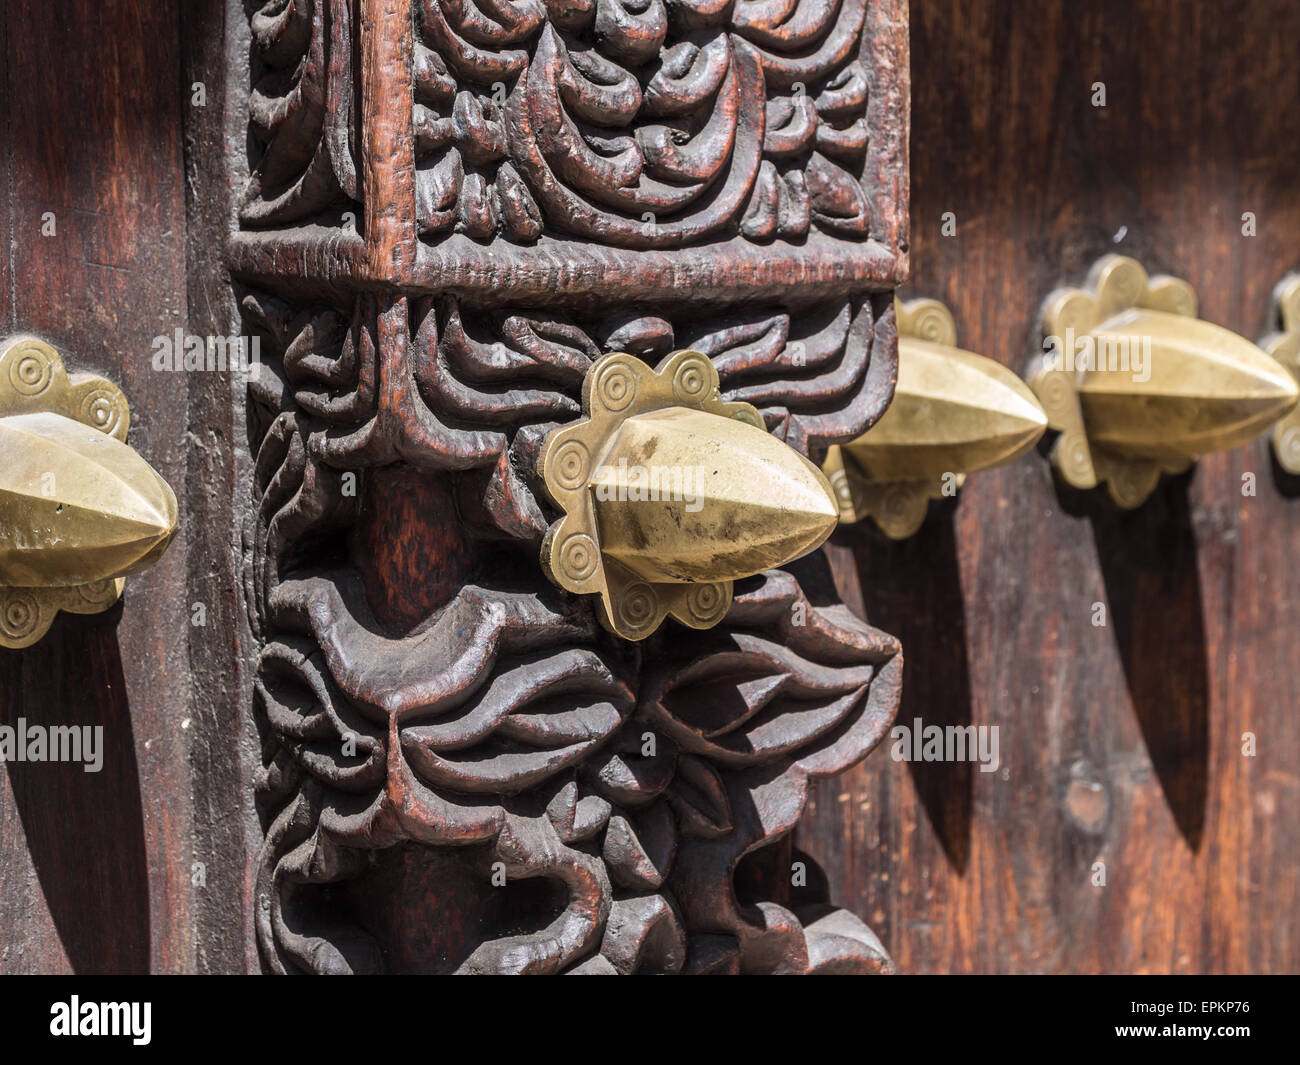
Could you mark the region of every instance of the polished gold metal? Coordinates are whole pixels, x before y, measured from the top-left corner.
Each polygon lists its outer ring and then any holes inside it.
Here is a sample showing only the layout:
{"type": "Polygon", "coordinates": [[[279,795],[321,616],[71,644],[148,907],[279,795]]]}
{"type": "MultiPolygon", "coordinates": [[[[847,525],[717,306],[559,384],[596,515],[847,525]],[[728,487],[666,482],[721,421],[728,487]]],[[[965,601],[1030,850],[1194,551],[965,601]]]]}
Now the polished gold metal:
{"type": "Polygon", "coordinates": [[[823,469],[835,489],[842,523],[858,522],[868,516],[890,538],[903,539],[913,535],[923,523],[930,500],[954,494],[970,472],[1011,462],[1032,447],[1046,429],[1046,417],[1031,391],[1015,374],[994,360],[957,348],[954,318],[941,301],[923,299],[895,304],[899,343],[898,381],[890,407],[873,427],[848,445],[830,447],[823,469]]]}
{"type": "Polygon", "coordinates": [[[721,400],[717,373],[708,356],[686,349],[669,355],[654,369],[628,353],[608,354],[593,364],[583,385],[584,420],[551,431],[539,455],[539,471],[550,497],[565,513],[548,531],[541,553],[543,567],[553,583],[573,593],[598,595],[602,624],[628,640],[645,639],[670,615],[691,628],[705,629],[717,624],[731,607],[733,582],[803,556],[819,547],[835,527],[837,510],[830,485],[813,464],[767,432],[760,414],[751,404],[721,400]]]}
{"type": "MultiPolygon", "coordinates": [[[[1265,351],[1280,362],[1295,379],[1300,383],[1300,274],[1292,274],[1282,280],[1274,290],[1274,305],[1275,321],[1281,330],[1265,337],[1259,344],[1265,351]]],[[[1273,425],[1271,441],[1278,464],[1287,472],[1294,475],[1300,475],[1300,405],[1273,425]]]]}
{"type": "Polygon", "coordinates": [[[120,597],[126,575],[145,569],[162,556],[177,526],[177,503],[168,484],[125,442],[131,413],[121,389],[101,377],[67,373],[56,350],[31,336],[0,340],[0,521],[0,647],[21,648],[35,643],[48,629],[58,611],[93,614],[107,609],[120,597]]]}
{"type": "Polygon", "coordinates": [[[1201,454],[1231,448],[1252,438],[1293,408],[1300,397],[1295,378],[1260,348],[1228,330],[1197,319],[1195,291],[1185,281],[1165,276],[1150,277],[1137,260],[1112,254],[1094,265],[1087,289],[1060,289],[1047,300],[1042,320],[1045,354],[1035,361],[1029,379],[1048,416],[1049,425],[1060,432],[1050,455],[1057,472],[1071,486],[1088,490],[1105,481],[1111,499],[1124,509],[1138,506],[1150,496],[1163,472],[1182,472],[1201,454]]]}

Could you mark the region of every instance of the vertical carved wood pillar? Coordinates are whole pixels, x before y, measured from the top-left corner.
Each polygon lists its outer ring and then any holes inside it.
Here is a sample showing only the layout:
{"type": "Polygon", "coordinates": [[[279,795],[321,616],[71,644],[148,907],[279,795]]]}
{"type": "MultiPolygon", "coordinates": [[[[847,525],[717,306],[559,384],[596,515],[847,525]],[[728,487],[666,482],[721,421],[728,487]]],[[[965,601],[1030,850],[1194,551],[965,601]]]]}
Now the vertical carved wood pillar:
{"type": "Polygon", "coordinates": [[[247,324],[271,355],[252,388],[256,508],[247,536],[247,602],[260,649],[255,706],[266,743],[258,797],[267,828],[256,883],[259,944],[272,971],[785,972],[888,969],[885,951],[862,922],[790,880],[788,847],[809,778],[837,773],[868,754],[896,712],[901,661],[897,641],[851,616],[822,579],[819,557],[737,583],[734,606],[720,626],[700,633],[670,623],[637,645],[602,630],[589,602],[554,589],[537,559],[553,511],[535,479],[535,456],[547,431],[578,416],[585,369],[615,349],[653,361],[686,347],[713,358],[725,399],[754,403],[771,432],[811,458],[864,432],[889,402],[897,366],[892,291],[905,272],[907,68],[905,0],[271,0],[251,16],[250,178],[228,257],[247,324]]]}

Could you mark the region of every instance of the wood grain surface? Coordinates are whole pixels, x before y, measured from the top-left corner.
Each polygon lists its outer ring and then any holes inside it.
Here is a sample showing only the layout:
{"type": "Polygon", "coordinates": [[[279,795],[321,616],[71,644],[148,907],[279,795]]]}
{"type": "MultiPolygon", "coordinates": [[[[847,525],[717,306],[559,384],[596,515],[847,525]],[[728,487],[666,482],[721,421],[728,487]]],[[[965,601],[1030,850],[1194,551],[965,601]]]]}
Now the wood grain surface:
{"type": "MultiPolygon", "coordinates": [[[[830,549],[842,593],[873,623],[901,637],[907,659],[901,721],[999,726],[1001,770],[874,759],[817,790],[797,843],[825,864],[833,895],[873,924],[904,972],[1281,972],[1300,968],[1300,776],[1300,655],[1294,633],[1300,617],[1300,503],[1295,482],[1276,471],[1263,438],[1164,483],[1149,505],[1130,515],[1058,489],[1041,454],[970,478],[958,502],[935,508],[916,539],[893,546],[865,528],[839,531],[830,549]],[[1108,625],[1092,626],[1093,603],[1106,604],[1108,625]],[[1242,474],[1256,474],[1257,495],[1242,496],[1242,474]],[[1092,886],[1094,862],[1105,862],[1106,887],[1092,886]],[[1242,756],[1242,736],[1256,734],[1257,756],[1242,756]]],[[[1033,347],[1037,306],[1058,283],[1080,281],[1095,258],[1116,250],[1195,285],[1203,317],[1255,339],[1269,327],[1270,288],[1299,262],[1300,66],[1294,62],[1300,8],[1283,0],[1254,0],[1224,8],[1167,1],[1009,4],[988,0],[913,0],[912,274],[905,295],[940,297],[954,311],[960,344],[1022,371],[1033,347]],[[940,236],[941,215],[956,214],[956,236],[940,236]],[[1106,84],[1106,108],[1091,106],[1094,82],[1106,84]],[[1255,213],[1257,236],[1242,236],[1243,211],[1255,213]]]]}
{"type": "Polygon", "coordinates": [[[180,505],[180,530],[156,567],[128,579],[123,601],[102,616],[59,615],[47,637],[26,651],[0,653],[0,724],[104,726],[103,769],[87,774],[80,764],[9,763],[0,768],[0,972],[169,972],[243,968],[252,942],[246,885],[245,808],[252,808],[240,771],[241,701],[235,690],[237,589],[232,509],[232,380],[224,375],[163,373],[152,369],[152,340],[180,329],[199,336],[230,334],[233,312],[213,230],[228,230],[230,191],[221,167],[192,165],[201,147],[221,151],[224,11],[216,4],[149,3],[77,0],[53,11],[20,2],[0,3],[0,94],[4,101],[0,159],[0,333],[35,333],[58,348],[70,370],[99,372],[122,386],[132,407],[129,443],[172,485],[180,505]],[[206,102],[194,104],[196,80],[204,80],[206,102]],[[195,604],[204,606],[204,626],[192,626],[195,604]],[[55,230],[42,235],[50,212],[55,230]]]}
{"type": "MultiPolygon", "coordinates": [[[[70,369],[104,373],[122,386],[133,408],[129,441],[182,495],[185,476],[185,403],[181,380],[151,370],[151,339],[185,325],[185,230],[177,5],[78,1],[53,14],[37,5],[6,3],[4,12],[5,181],[3,331],[35,333],[56,346],[70,369]],[[48,211],[54,214],[55,233],[41,235],[48,211]]],[[[5,723],[104,725],[104,769],[92,775],[77,765],[6,764],[0,799],[0,927],[4,928],[3,972],[188,970],[192,964],[190,779],[186,751],[186,533],[185,524],[157,567],[129,580],[123,603],[102,616],[58,618],[47,637],[27,651],[0,655],[0,705],[5,723]]]]}
{"type": "Polygon", "coordinates": [[[503,26],[472,5],[364,0],[354,43],[340,3],[301,32],[271,4],[253,22],[250,173],[228,259],[250,330],[265,336],[268,376],[250,387],[257,507],[248,535],[249,615],[258,643],[254,712],[267,744],[256,793],[266,828],[254,886],[258,944],[270,972],[886,972],[893,966],[868,927],[813,888],[769,887],[790,877],[789,838],[811,779],[833,775],[874,748],[897,710],[898,644],[837,605],[824,568],[766,572],[729,589],[730,610],[704,586],[675,613],[694,629],[664,624],[652,583],[613,610],[643,642],[630,642],[599,622],[593,596],[560,594],[600,550],[593,534],[575,532],[541,482],[540,448],[594,462],[596,445],[549,435],[631,403],[640,366],[598,361],[603,351],[663,366],[677,403],[695,403],[667,355],[678,348],[712,360],[698,395],[750,403],[775,436],[803,455],[858,436],[886,407],[896,375],[893,290],[905,264],[906,23],[899,0],[814,0],[789,13],[701,3],[641,10],[519,6],[503,26]],[[360,128],[296,102],[359,98],[360,128]],[[360,54],[359,85],[348,84],[352,54],[360,54]],[[360,247],[347,218],[365,219],[360,247]]]}
{"type": "MultiPolygon", "coordinates": [[[[1129,515],[1057,487],[1041,454],[970,478],[958,502],[935,507],[918,537],[894,546],[864,527],[839,531],[829,549],[841,594],[869,623],[902,639],[907,667],[900,722],[999,725],[1001,769],[892,762],[888,746],[842,777],[812,784],[796,844],[824,865],[831,899],[869,921],[904,972],[1274,972],[1300,969],[1298,628],[1300,483],[1277,472],[1263,438],[1166,481],[1149,505],[1129,515]],[[1257,474],[1257,495],[1242,496],[1242,474],[1257,474]],[[1244,732],[1257,737],[1257,756],[1242,756],[1244,732]],[[1106,605],[1107,625],[1093,626],[1094,603],[1106,605]]],[[[109,753],[102,774],[67,766],[0,767],[0,972],[256,969],[248,864],[258,836],[247,780],[254,764],[237,586],[239,501],[251,480],[231,381],[153,373],[150,340],[181,326],[201,335],[236,330],[219,256],[234,217],[228,162],[243,155],[241,86],[225,84],[226,56],[248,52],[246,21],[226,21],[223,4],[70,0],[54,16],[30,4],[0,3],[0,83],[6,104],[0,170],[0,326],[45,336],[74,368],[105,373],[123,386],[134,408],[130,442],[171,482],[183,504],[182,532],[158,568],[130,580],[123,605],[100,617],[62,617],[36,648],[0,656],[0,723],[104,724],[109,753]],[[185,89],[204,80],[210,109],[196,112],[185,89]],[[208,606],[208,629],[189,626],[194,601],[208,606]],[[56,212],[57,237],[39,235],[44,212],[56,212]]],[[[1117,250],[1193,283],[1205,318],[1255,338],[1268,329],[1271,286],[1300,262],[1299,7],[1283,0],[1249,0],[1231,9],[1167,0],[1010,4],[989,0],[913,0],[911,296],[939,296],[954,310],[961,344],[1024,371],[1040,301],[1060,282],[1078,282],[1096,257],[1117,250]],[[940,237],[941,215],[952,211],[958,233],[940,237]],[[1094,82],[1106,84],[1106,108],[1091,105],[1094,82]],[[1258,235],[1242,236],[1242,213],[1250,211],[1258,235]]],[[[423,869],[397,848],[352,900],[370,911],[382,891],[423,892],[423,869]]],[[[342,238],[319,253],[332,277],[361,245],[342,238]]],[[[418,288],[425,245],[414,258],[383,260],[418,288]]],[[[404,943],[411,913],[392,911],[392,938],[404,943]]],[[[390,966],[421,968],[422,943],[390,966]]],[[[453,876],[429,910],[460,897],[453,876]]],[[[385,256],[410,249],[398,236],[382,245],[385,256]]]]}

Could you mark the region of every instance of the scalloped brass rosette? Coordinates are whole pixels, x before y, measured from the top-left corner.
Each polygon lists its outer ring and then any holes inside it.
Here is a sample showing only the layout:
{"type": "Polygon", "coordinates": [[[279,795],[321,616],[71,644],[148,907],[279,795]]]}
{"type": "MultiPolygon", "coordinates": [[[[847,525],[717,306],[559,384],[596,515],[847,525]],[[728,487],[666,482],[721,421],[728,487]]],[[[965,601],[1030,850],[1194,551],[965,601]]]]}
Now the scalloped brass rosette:
{"type": "MultiPolygon", "coordinates": [[[[1292,274],[1282,280],[1274,290],[1274,320],[1281,330],[1264,337],[1260,342],[1260,347],[1286,368],[1293,378],[1300,382],[1300,274],[1292,274]]],[[[1300,476],[1300,405],[1274,424],[1271,436],[1273,450],[1278,463],[1287,473],[1300,476]]]]}
{"type": "Polygon", "coordinates": [[[541,551],[541,562],[550,580],[571,593],[598,596],[600,618],[607,629],[631,641],[651,635],[668,615],[697,630],[716,626],[731,606],[733,582],[815,551],[836,526],[837,508],[829,483],[810,461],[767,432],[759,412],[749,404],[721,400],[716,369],[705,354],[686,350],[670,354],[654,369],[631,354],[612,353],[594,362],[583,385],[584,419],[550,432],[539,456],[539,473],[552,500],[565,514],[550,527],[541,551]]]}
{"type": "Polygon", "coordinates": [[[1168,276],[1151,277],[1135,259],[1112,254],[1096,263],[1086,288],[1059,289],[1048,299],[1042,319],[1045,353],[1032,367],[1029,380],[1047,414],[1050,427],[1060,432],[1050,456],[1059,477],[1074,487],[1088,490],[1104,482],[1113,501],[1126,509],[1142,504],[1154,490],[1162,472],[1181,473],[1201,454],[1233,447],[1255,437],[1294,407],[1300,394],[1292,374],[1260,348],[1228,330],[1198,319],[1196,294],[1187,282],[1168,276]]]}
{"type": "Polygon", "coordinates": [[[846,445],[830,447],[823,468],[837,493],[842,523],[855,523],[869,516],[890,539],[904,539],[918,532],[926,516],[929,502],[957,492],[969,473],[1009,463],[1031,449],[1046,428],[1046,417],[1030,389],[1012,372],[992,359],[958,348],[955,323],[950,310],[936,299],[895,302],[899,352],[898,375],[893,401],[879,420],[864,434],[846,445]]]}
{"type": "Polygon", "coordinates": [[[177,525],[177,503],[169,486],[125,441],[131,415],[126,399],[117,385],[97,376],[67,373],[56,350],[31,336],[0,340],[0,450],[6,459],[0,469],[0,646],[17,649],[34,644],[48,629],[58,611],[95,614],[108,608],[121,596],[125,576],[151,566],[165,550],[177,525]]]}

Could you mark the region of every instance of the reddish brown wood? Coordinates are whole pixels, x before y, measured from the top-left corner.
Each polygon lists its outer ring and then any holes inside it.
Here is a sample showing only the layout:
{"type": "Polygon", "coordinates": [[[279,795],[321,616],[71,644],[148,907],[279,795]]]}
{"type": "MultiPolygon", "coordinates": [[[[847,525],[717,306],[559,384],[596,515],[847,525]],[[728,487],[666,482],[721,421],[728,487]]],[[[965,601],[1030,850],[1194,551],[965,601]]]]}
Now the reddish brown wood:
{"type": "Polygon", "coordinates": [[[3,968],[558,971],[882,971],[892,963],[861,920],[831,905],[819,869],[789,843],[810,780],[840,772],[876,745],[898,702],[898,643],[847,614],[816,561],[743,582],[726,624],[703,638],[671,628],[635,648],[598,630],[590,604],[554,592],[537,566],[538,543],[553,515],[533,479],[536,450],[548,428],[576,416],[586,366],[613,346],[651,360],[688,345],[715,358],[728,396],[757,404],[772,431],[808,455],[859,433],[884,410],[895,376],[892,289],[905,267],[906,19],[901,0],[812,0],[789,22],[756,5],[600,6],[350,0],[305,0],[248,11],[244,4],[74,9],[56,37],[26,11],[5,20],[6,87],[24,104],[9,113],[0,179],[7,200],[4,323],[50,338],[75,368],[102,371],[123,384],[137,413],[131,441],[177,488],[184,532],[160,567],[131,581],[124,606],[100,618],[64,618],[38,648],[0,662],[4,714],[106,723],[119,745],[103,776],[13,767],[0,816],[0,912],[17,933],[3,968]],[[149,341],[178,327],[202,336],[257,332],[271,361],[243,410],[244,381],[153,372],[149,341]],[[47,197],[72,248],[51,253],[23,229],[47,197]],[[234,585],[242,534],[249,631],[234,585]],[[643,174],[602,180],[637,154],[643,174]]]}
{"type": "Polygon", "coordinates": [[[57,345],[70,369],[98,371],[122,385],[133,407],[129,442],[172,483],[180,504],[180,533],[159,566],[129,580],[123,603],[102,616],[60,616],[48,636],[28,651],[0,655],[0,712],[8,725],[21,715],[34,723],[104,725],[107,745],[102,772],[86,775],[78,764],[16,764],[0,770],[0,917],[5,939],[0,972],[236,971],[256,966],[247,865],[255,822],[245,759],[258,754],[244,708],[234,487],[237,456],[232,396],[244,386],[221,374],[175,374],[152,370],[152,340],[180,329],[199,336],[230,336],[238,327],[219,253],[235,213],[223,158],[230,144],[223,124],[228,25],[222,5],[106,3],[66,5],[53,22],[25,4],[4,4],[1,76],[6,112],[0,140],[0,185],[4,198],[0,283],[0,331],[37,333],[57,345]],[[57,236],[40,236],[45,211],[56,213],[57,236]]]}
{"type": "MultiPolygon", "coordinates": [[[[1004,770],[992,775],[945,765],[901,765],[881,756],[817,791],[797,841],[825,864],[833,893],[875,924],[903,969],[920,972],[1294,972],[1300,964],[1296,754],[1300,749],[1296,628],[1300,578],[1292,561],[1300,541],[1295,484],[1272,469],[1266,439],[1201,461],[1191,477],[1167,481],[1147,508],[1128,516],[1059,493],[1041,456],[971,477],[956,507],[937,508],[916,540],[890,546],[863,529],[838,534],[833,555],[842,592],[872,622],[900,635],[908,654],[901,719],[1000,725],[1004,770]],[[1108,605],[1109,627],[1091,626],[1092,603],[1108,605]],[[1241,756],[1243,732],[1258,736],[1258,757],[1241,756]],[[1107,887],[1091,886],[1092,863],[1106,862],[1107,887]],[[1241,475],[1257,474],[1258,495],[1243,498],[1241,475]]],[[[1118,250],[1192,282],[1204,317],[1254,339],[1267,331],[1271,286],[1300,261],[1300,199],[1295,194],[1300,113],[1282,103],[1300,96],[1300,75],[1289,44],[1300,32],[1297,6],[1278,0],[1251,0],[1227,10],[1165,1],[1035,4],[1031,13],[992,1],[917,0],[913,5],[913,295],[939,297],[953,309],[961,345],[1024,370],[1039,302],[1062,281],[1078,281],[1098,255],[1118,250]],[[1107,108],[1090,105],[1095,81],[1107,84],[1107,108]],[[957,236],[939,236],[944,211],[956,214],[957,236]],[[1256,213],[1257,237],[1242,236],[1242,212],[1256,213]]]]}
{"type": "MultiPolygon", "coordinates": [[[[131,580],[124,605],[101,617],[64,617],[32,651],[0,657],[1,719],[105,724],[111,745],[103,774],[28,765],[0,769],[0,970],[259,969],[254,899],[278,899],[260,934],[271,968],[563,968],[714,971],[884,965],[859,926],[842,914],[814,920],[832,898],[870,923],[908,971],[1293,971],[1300,963],[1296,820],[1296,485],[1272,468],[1264,441],[1202,463],[1129,517],[1058,491],[1040,457],[977,476],[906,545],[847,530],[832,545],[838,593],[812,563],[747,584],[726,629],[631,649],[597,631],[589,611],[541,581],[535,547],[549,516],[528,472],[545,427],[574,416],[584,366],[611,345],[654,359],[674,345],[706,347],[732,396],[758,403],[775,433],[810,453],[869,424],[891,388],[889,292],[907,264],[907,44],[902,0],[867,3],[862,201],[806,149],[811,114],[779,72],[759,151],[752,105],[735,124],[741,154],[683,160],[661,114],[632,117],[588,93],[586,121],[657,146],[656,164],[730,181],[733,157],[752,164],[750,195],[725,222],[704,189],[647,234],[630,195],[560,170],[554,119],[572,100],[499,65],[519,47],[488,25],[454,63],[436,12],[471,18],[474,5],[413,2],[409,35],[404,4],[323,0],[267,7],[266,39],[250,54],[245,4],[64,4],[55,22],[18,3],[3,8],[0,323],[51,339],[73,365],[122,382],[136,411],[131,441],[178,489],[184,532],[158,570],[131,580]],[[1001,724],[1006,775],[873,759],[830,782],[806,784],[868,750],[888,718],[899,662],[888,639],[835,609],[839,598],[908,647],[902,719],[1001,724]],[[243,382],[152,373],[149,340],[178,326],[202,335],[260,330],[275,366],[242,420],[243,382]],[[769,709],[789,750],[758,768],[734,763],[761,718],[738,721],[779,672],[864,695],[841,720],[846,746],[801,733],[788,687],[769,709]],[[518,721],[481,739],[468,766],[429,729],[460,725],[495,683],[513,709],[570,707],[604,744],[541,742],[518,721]],[[525,85],[537,153],[513,162],[500,149],[492,84],[525,85]],[[259,118],[248,174],[248,90],[276,69],[309,84],[297,111],[259,118]],[[245,530],[255,634],[244,634],[238,525],[252,484],[260,507],[245,530]],[[823,625],[793,637],[787,623],[806,600],[823,625]],[[494,626],[509,648],[489,666],[474,657],[494,626]],[[270,41],[287,10],[306,50],[270,41]],[[427,715],[423,686],[436,685],[455,705],[427,715]],[[553,951],[528,938],[564,914],[553,951]],[[266,741],[259,824],[249,792],[266,741]],[[666,744],[653,760],[635,742],[649,726],[666,744]],[[456,800],[457,817],[434,818],[429,793],[456,800]],[[508,864],[507,888],[483,888],[495,859],[508,864]],[[221,247],[226,246],[244,316],[236,319],[221,247]],[[789,338],[820,354],[795,373],[789,338]],[[37,237],[43,211],[57,213],[59,238],[37,237]],[[809,887],[789,885],[790,864],[807,859],[809,887]],[[808,786],[811,798],[794,847],[789,830],[808,786]],[[1088,624],[1093,602],[1107,603],[1109,627],[1088,624]],[[1258,495],[1240,496],[1241,473],[1259,474],[1258,495]],[[1259,737],[1256,759],[1239,754],[1245,730],[1259,737]],[[269,828],[261,889],[250,879],[269,828]],[[1108,887],[1089,882],[1095,860],[1107,862],[1108,887]],[[193,81],[206,84],[207,108],[188,102],[193,81]],[[263,692],[252,733],[252,674],[263,692]]],[[[918,0],[913,34],[916,284],[954,308],[962,344],[1023,369],[1038,301],[1105,251],[1123,250],[1195,284],[1204,316],[1251,337],[1265,332],[1270,286],[1297,263],[1295,11],[1281,0],[1250,0],[1229,15],[1165,1],[1037,4],[1032,17],[989,1],[918,0]],[[956,213],[958,237],[937,236],[942,212],[956,213]],[[1095,80],[1107,82],[1107,109],[1089,104],[1095,80]]],[[[737,68],[753,101],[752,52],[796,54],[788,26],[750,29],[737,68]]],[[[609,61],[633,68],[653,24],[612,45],[609,61]]],[[[859,152],[852,120],[832,119],[822,149],[859,152]]],[[[669,110],[686,90],[663,79],[669,110]]]]}
{"type": "Polygon", "coordinates": [[[412,10],[411,0],[361,0],[360,37],[362,44],[362,133],[365,165],[363,186],[369,275],[387,281],[406,280],[414,266],[416,247],[415,217],[405,208],[414,198],[414,143],[411,114],[412,10]]]}
{"type": "MultiPolygon", "coordinates": [[[[0,15],[5,37],[2,81],[5,117],[0,169],[5,175],[0,310],[5,332],[35,332],[58,347],[70,368],[104,373],[122,386],[133,406],[130,442],[182,495],[186,478],[187,424],[183,387],[150,369],[150,339],[186,324],[185,231],[178,10],[175,4],[72,3],[53,21],[36,6],[11,2],[0,15]],[[55,214],[55,236],[41,236],[47,211],[55,214]]],[[[130,582],[123,605],[100,617],[59,616],[47,638],[27,651],[0,654],[0,721],[104,725],[106,747],[103,771],[87,775],[80,765],[12,764],[0,769],[0,925],[4,928],[3,971],[180,971],[194,968],[193,818],[187,725],[189,604],[185,589],[186,535],[184,529],[159,566],[130,582]]]]}

